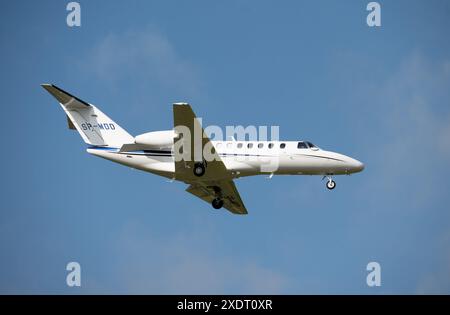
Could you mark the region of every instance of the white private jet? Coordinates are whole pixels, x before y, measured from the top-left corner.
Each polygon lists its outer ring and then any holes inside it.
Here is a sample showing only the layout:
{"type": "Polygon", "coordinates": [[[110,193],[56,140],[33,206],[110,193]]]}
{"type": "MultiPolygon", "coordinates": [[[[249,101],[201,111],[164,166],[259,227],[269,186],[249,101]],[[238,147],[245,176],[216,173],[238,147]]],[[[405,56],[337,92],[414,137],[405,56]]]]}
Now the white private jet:
{"type": "Polygon", "coordinates": [[[87,152],[123,165],[152,173],[174,180],[182,181],[190,186],[185,190],[211,204],[216,209],[225,208],[235,214],[248,214],[234,183],[233,179],[240,177],[265,174],[270,176],[277,175],[320,175],[328,179],[326,185],[331,191],[336,185],[332,175],[346,175],[362,171],[364,167],[363,163],[342,154],[323,150],[307,141],[212,141],[205,135],[200,123],[189,105],[185,103],[173,103],[174,130],[149,132],[133,137],[96,107],[78,98],[51,84],[41,84],[49,93],[56,98],[66,113],[69,129],[77,130],[85,142],[89,145],[87,152]],[[199,141],[195,136],[196,132],[200,134],[199,141]]]}

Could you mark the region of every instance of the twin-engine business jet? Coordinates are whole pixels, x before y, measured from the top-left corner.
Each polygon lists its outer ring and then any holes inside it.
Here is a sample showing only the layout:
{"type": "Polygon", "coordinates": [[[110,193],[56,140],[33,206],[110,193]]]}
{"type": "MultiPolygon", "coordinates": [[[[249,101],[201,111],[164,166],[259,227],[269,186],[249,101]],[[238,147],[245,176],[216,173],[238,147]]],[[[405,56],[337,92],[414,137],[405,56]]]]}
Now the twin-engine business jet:
{"type": "Polygon", "coordinates": [[[133,137],[96,107],[74,96],[51,84],[42,84],[43,88],[56,98],[66,113],[69,129],[77,130],[85,142],[89,145],[87,152],[94,155],[134,168],[156,174],[171,179],[182,181],[189,185],[185,190],[211,204],[216,209],[225,208],[235,214],[247,214],[247,211],[232,179],[240,177],[265,174],[270,176],[277,175],[320,175],[328,179],[326,186],[331,190],[337,186],[331,176],[361,172],[364,168],[363,163],[344,155],[320,149],[309,141],[211,141],[205,134],[190,105],[183,103],[173,103],[174,130],[149,132],[133,137]]]}

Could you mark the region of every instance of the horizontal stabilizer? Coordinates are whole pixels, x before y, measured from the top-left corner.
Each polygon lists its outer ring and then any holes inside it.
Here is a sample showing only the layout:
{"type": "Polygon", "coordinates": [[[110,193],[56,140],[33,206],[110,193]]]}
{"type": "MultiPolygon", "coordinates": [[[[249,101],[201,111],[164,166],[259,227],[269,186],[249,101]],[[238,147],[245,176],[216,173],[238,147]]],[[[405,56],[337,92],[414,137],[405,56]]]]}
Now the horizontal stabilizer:
{"type": "Polygon", "coordinates": [[[71,120],[67,114],[66,116],[67,118],[68,128],[72,130],[76,130],[76,128],[72,121],[71,120]]]}
{"type": "Polygon", "coordinates": [[[146,145],[131,143],[129,144],[123,144],[121,148],[120,147],[120,152],[129,152],[136,151],[149,150],[153,148],[146,145]]]}
{"type": "Polygon", "coordinates": [[[53,96],[57,99],[59,103],[63,105],[68,109],[83,109],[91,106],[90,104],[69,93],[54,85],[50,84],[42,84],[41,86],[45,89],[53,96]]]}

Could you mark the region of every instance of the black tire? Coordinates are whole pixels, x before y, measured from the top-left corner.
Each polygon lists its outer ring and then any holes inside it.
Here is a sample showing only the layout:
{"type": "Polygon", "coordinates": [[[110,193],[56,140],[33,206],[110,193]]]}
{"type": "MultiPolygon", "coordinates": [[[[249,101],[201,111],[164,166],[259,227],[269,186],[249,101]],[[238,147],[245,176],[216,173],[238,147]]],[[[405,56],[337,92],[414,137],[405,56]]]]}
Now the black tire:
{"type": "Polygon", "coordinates": [[[336,185],[336,182],[333,180],[329,181],[327,181],[326,186],[329,190],[331,190],[335,189],[336,185]]]}
{"type": "Polygon", "coordinates": [[[212,205],[214,209],[218,209],[222,208],[224,203],[222,199],[218,198],[216,198],[212,201],[212,205]]]}
{"type": "Polygon", "coordinates": [[[205,171],[205,167],[203,163],[198,162],[194,164],[194,167],[193,172],[195,176],[200,177],[204,175],[205,171]]]}

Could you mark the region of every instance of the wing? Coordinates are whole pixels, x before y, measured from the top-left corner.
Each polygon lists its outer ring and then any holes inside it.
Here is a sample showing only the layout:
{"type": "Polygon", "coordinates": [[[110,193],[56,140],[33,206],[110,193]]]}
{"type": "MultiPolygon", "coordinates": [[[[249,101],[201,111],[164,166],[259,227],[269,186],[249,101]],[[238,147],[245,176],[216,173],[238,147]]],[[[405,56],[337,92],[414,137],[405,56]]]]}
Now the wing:
{"type": "Polygon", "coordinates": [[[223,207],[235,214],[246,214],[248,213],[244,205],[233,181],[232,176],[215,150],[210,140],[205,134],[199,121],[192,110],[190,105],[183,103],[173,104],[174,122],[174,129],[177,134],[174,145],[175,167],[175,175],[176,179],[184,181],[191,185],[185,190],[210,204],[217,196],[224,201],[223,207]],[[195,176],[193,172],[194,166],[196,162],[203,162],[206,166],[206,172],[200,177],[195,176]]]}
{"type": "Polygon", "coordinates": [[[242,201],[238,191],[233,181],[231,180],[224,180],[220,181],[202,181],[191,183],[189,187],[185,190],[192,194],[209,203],[211,203],[213,199],[219,196],[223,199],[224,203],[224,208],[235,214],[239,214],[243,215],[248,213],[242,201]]]}
{"type": "Polygon", "coordinates": [[[206,181],[232,179],[231,172],[228,171],[223,162],[215,150],[210,140],[205,134],[203,129],[199,121],[196,117],[190,105],[185,103],[177,103],[173,105],[174,125],[174,129],[178,136],[174,139],[175,175],[176,179],[188,182],[197,180],[206,181]],[[200,178],[194,175],[193,171],[195,162],[204,162],[206,166],[206,173],[200,178]]]}

